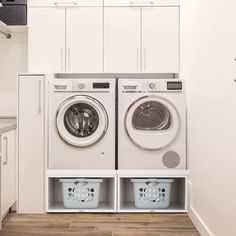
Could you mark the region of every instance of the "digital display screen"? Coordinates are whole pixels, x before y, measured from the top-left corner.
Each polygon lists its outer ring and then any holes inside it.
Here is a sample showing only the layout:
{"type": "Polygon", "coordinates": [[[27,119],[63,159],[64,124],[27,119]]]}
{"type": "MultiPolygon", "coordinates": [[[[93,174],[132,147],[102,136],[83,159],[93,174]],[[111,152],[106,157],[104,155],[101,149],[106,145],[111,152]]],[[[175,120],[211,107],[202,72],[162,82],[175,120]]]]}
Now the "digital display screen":
{"type": "Polygon", "coordinates": [[[167,90],[182,90],[182,82],[178,81],[174,82],[167,82],[167,90]]]}
{"type": "Polygon", "coordinates": [[[110,87],[109,84],[110,83],[93,83],[93,88],[96,89],[108,89],[110,87]]]}

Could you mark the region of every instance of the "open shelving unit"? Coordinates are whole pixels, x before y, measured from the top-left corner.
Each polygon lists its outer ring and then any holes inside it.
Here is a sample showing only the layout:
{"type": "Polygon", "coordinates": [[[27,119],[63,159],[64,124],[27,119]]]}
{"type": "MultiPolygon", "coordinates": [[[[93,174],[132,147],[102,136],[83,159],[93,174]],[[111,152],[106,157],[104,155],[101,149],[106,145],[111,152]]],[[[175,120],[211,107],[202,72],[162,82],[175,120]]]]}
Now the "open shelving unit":
{"type": "Polygon", "coordinates": [[[117,192],[116,194],[117,189],[116,182],[116,171],[98,170],[95,171],[91,170],[82,170],[78,171],[64,170],[48,170],[46,173],[46,212],[50,213],[63,212],[67,213],[90,212],[116,212],[116,200],[117,192]],[[70,209],[64,208],[63,203],[62,185],[58,180],[62,178],[100,178],[104,180],[101,184],[100,191],[99,204],[98,208],[94,209],[83,209],[85,208],[77,209],[70,209]]]}
{"type": "Polygon", "coordinates": [[[157,170],[159,171],[151,170],[117,170],[118,178],[118,212],[155,212],[178,213],[182,213],[187,212],[187,183],[189,172],[186,170],[174,171],[164,170],[157,170]],[[144,209],[136,208],[134,198],[133,182],[132,184],[130,180],[134,178],[162,178],[173,179],[170,202],[170,207],[163,209],[144,209]]]}
{"type": "Polygon", "coordinates": [[[138,212],[167,213],[183,213],[187,212],[187,187],[189,172],[188,170],[129,170],[63,170],[46,170],[46,189],[45,193],[46,205],[46,212],[51,213],[57,213],[61,212],[68,213],[91,212],[108,212],[113,213],[117,212],[132,213],[138,212]],[[103,179],[100,189],[99,206],[95,209],[70,209],[64,208],[63,203],[62,185],[59,181],[60,178],[99,178],[103,179]],[[168,208],[150,209],[146,208],[142,209],[135,207],[133,183],[130,180],[134,178],[150,178],[173,179],[170,201],[170,205],[168,208]]]}

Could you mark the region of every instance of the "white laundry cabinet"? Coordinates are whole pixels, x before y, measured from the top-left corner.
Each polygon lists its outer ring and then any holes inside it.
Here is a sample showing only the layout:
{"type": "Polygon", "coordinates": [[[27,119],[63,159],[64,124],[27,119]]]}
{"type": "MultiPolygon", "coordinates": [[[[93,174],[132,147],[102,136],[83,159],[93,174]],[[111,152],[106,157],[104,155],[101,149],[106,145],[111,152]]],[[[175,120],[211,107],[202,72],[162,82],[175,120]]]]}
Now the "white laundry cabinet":
{"type": "Polygon", "coordinates": [[[1,218],[0,223],[4,217],[16,201],[16,148],[15,150],[16,144],[15,138],[16,136],[16,131],[14,128],[13,130],[7,131],[1,134],[0,135],[0,149],[1,153],[0,158],[0,192],[0,216],[1,218]]]}
{"type": "Polygon", "coordinates": [[[136,73],[140,72],[149,73],[179,73],[179,7],[146,6],[142,7],[126,7],[104,7],[104,72],[127,73],[136,73]]]}
{"type": "Polygon", "coordinates": [[[29,1],[28,18],[28,44],[29,64],[28,68],[29,72],[66,72],[89,73],[98,73],[102,72],[111,73],[179,73],[179,0],[157,1],[146,1],[109,0],[103,1],[99,0],[79,1],[54,1],[46,0],[44,1],[34,0],[29,1]]]}
{"type": "Polygon", "coordinates": [[[44,115],[45,111],[44,104],[44,75],[33,76],[27,75],[19,76],[18,85],[18,143],[19,177],[19,194],[18,199],[19,203],[18,208],[18,213],[42,213],[44,209],[44,152],[45,148],[44,145],[45,139],[44,132],[44,115]]]}
{"type": "Polygon", "coordinates": [[[39,4],[35,1],[34,5],[29,7],[28,18],[29,39],[28,42],[29,46],[28,50],[29,58],[29,72],[70,72],[93,73],[97,73],[102,72],[103,54],[103,14],[102,1],[98,0],[90,2],[90,6],[84,2],[80,2],[74,5],[72,2],[55,2],[55,4],[50,5],[43,2],[39,4]]]}

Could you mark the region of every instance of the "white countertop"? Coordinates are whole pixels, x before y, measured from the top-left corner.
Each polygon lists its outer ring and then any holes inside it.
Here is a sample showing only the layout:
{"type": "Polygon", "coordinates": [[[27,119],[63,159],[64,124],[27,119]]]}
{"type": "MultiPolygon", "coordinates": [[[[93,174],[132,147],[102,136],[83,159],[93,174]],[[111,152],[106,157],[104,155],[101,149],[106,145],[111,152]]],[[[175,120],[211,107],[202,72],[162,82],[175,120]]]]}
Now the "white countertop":
{"type": "Polygon", "coordinates": [[[0,118],[0,135],[5,132],[13,129],[16,129],[16,119],[12,118],[14,119],[10,119],[0,118]]]}

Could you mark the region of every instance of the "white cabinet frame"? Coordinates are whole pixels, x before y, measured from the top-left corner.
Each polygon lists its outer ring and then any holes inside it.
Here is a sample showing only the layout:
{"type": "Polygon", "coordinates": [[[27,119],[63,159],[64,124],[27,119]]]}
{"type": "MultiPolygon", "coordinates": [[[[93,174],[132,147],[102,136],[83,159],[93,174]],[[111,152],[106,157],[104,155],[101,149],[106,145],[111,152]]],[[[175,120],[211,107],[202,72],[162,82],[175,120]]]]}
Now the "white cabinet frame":
{"type": "Polygon", "coordinates": [[[18,79],[18,112],[17,125],[18,129],[17,140],[18,168],[19,175],[18,186],[18,213],[44,213],[44,177],[45,165],[44,161],[45,155],[45,92],[45,75],[39,75],[20,75],[18,79]]]}
{"type": "MultiPolygon", "coordinates": [[[[85,170],[46,170],[45,196],[45,200],[46,204],[45,208],[45,212],[52,213],[57,213],[61,212],[66,213],[72,213],[101,212],[112,213],[116,212],[117,206],[117,184],[116,171],[114,170],[85,170]],[[95,209],[67,209],[63,207],[63,201],[58,202],[55,198],[55,192],[57,193],[58,188],[61,188],[59,181],[60,178],[102,178],[104,181],[100,184],[108,185],[111,191],[108,195],[109,201],[105,204],[101,204],[95,209]]],[[[101,187],[101,192],[103,187],[105,192],[108,190],[107,186],[101,187]]],[[[57,196],[56,198],[62,198],[62,196],[57,196]]]]}
{"type": "Polygon", "coordinates": [[[1,223],[4,218],[7,214],[12,206],[15,204],[16,200],[16,188],[17,190],[16,181],[16,177],[17,171],[16,164],[17,166],[16,157],[16,131],[17,130],[13,129],[0,134],[0,230],[1,228],[1,223]]]}
{"type": "MultiPolygon", "coordinates": [[[[186,213],[188,208],[187,207],[187,201],[188,203],[187,195],[187,191],[189,171],[187,170],[148,170],[118,170],[117,172],[118,178],[117,176],[118,186],[118,200],[117,198],[118,206],[118,212],[136,213],[139,212],[162,213],[186,213]],[[130,182],[131,177],[132,178],[171,178],[176,179],[181,181],[181,186],[183,194],[181,194],[181,199],[182,203],[178,206],[170,207],[166,209],[139,209],[134,206],[134,204],[130,204],[130,207],[129,205],[124,207],[122,204],[123,199],[122,197],[124,189],[122,185],[122,181],[130,182]]],[[[129,189],[129,191],[133,191],[133,189],[129,189]]],[[[131,184],[128,186],[130,187],[133,185],[131,184]]]]}

